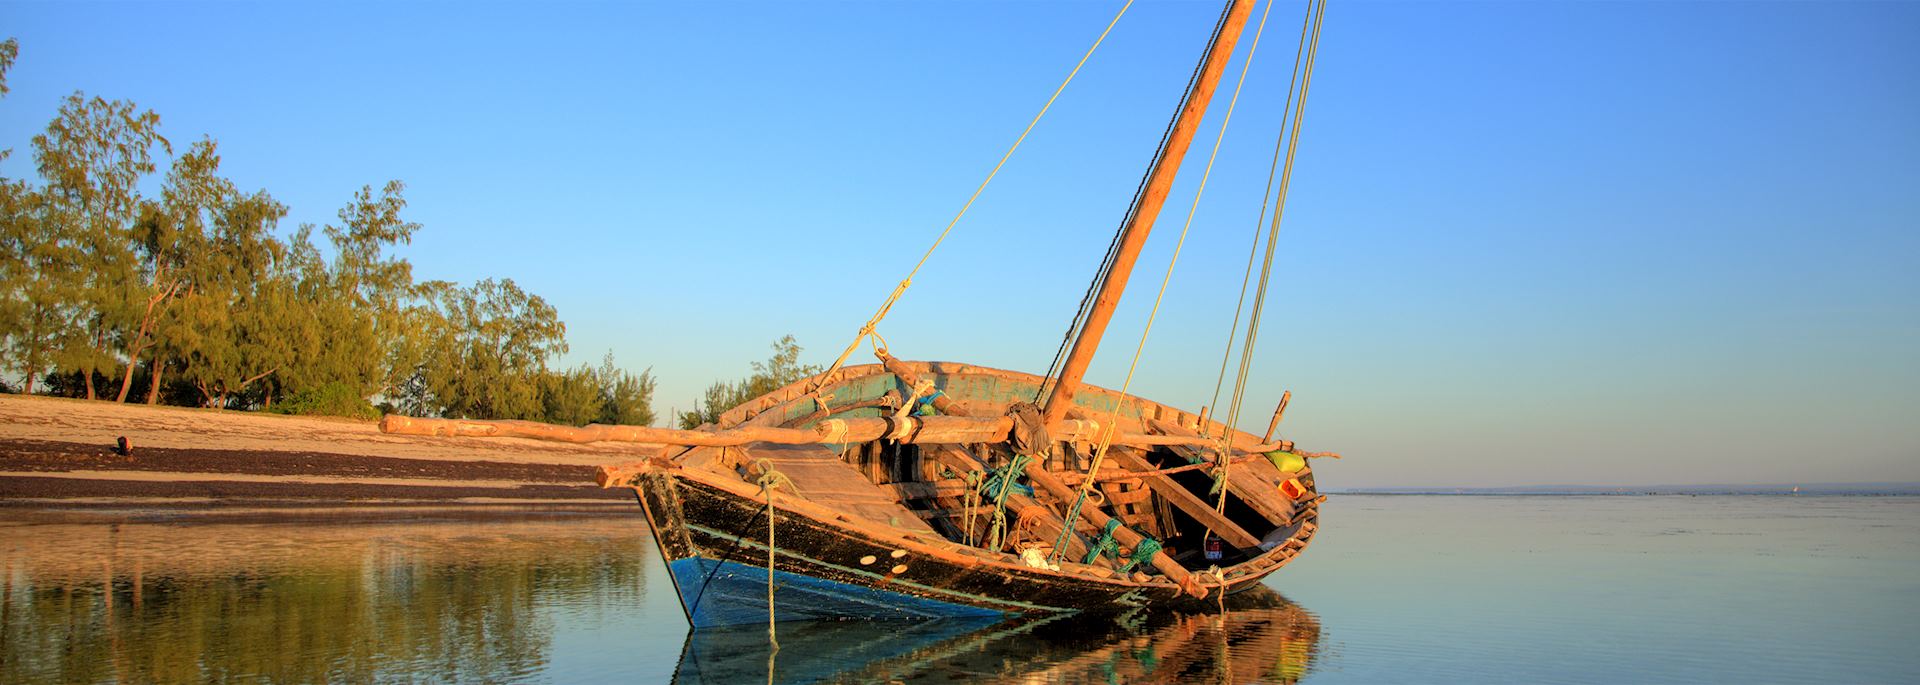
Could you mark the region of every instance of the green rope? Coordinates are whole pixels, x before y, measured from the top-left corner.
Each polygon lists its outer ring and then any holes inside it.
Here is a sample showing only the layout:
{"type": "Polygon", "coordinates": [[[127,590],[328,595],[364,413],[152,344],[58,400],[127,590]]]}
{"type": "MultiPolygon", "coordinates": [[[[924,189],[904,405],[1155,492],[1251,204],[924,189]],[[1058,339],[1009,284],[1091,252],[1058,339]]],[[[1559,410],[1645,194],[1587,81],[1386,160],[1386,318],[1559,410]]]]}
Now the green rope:
{"type": "MultiPolygon", "coordinates": [[[[1088,552],[1082,560],[1082,564],[1091,564],[1103,554],[1119,559],[1120,546],[1113,534],[1121,525],[1118,519],[1108,519],[1100,536],[1090,544],[1088,552]]],[[[1161,542],[1149,537],[1143,537],[1141,541],[1132,551],[1118,568],[1122,573],[1127,572],[1137,565],[1150,560],[1164,548],[1161,542]]]]}
{"type": "MultiPolygon", "coordinates": [[[[1083,487],[1069,509],[1067,515],[1063,520],[1060,534],[1048,559],[1050,560],[1065,553],[1067,541],[1072,533],[1073,522],[1078,521],[1083,505],[1091,488],[1083,487]]],[[[1116,520],[1110,519],[1107,526],[1111,526],[1103,539],[1111,540],[1111,527],[1118,525],[1116,520]]],[[[1097,554],[1097,550],[1090,550],[1085,563],[1090,563],[1097,554]]],[[[1087,478],[1091,481],[1095,472],[1089,471],[1087,478]]]]}
{"type": "Polygon", "coordinates": [[[1109,519],[1106,523],[1100,537],[1089,545],[1089,549],[1081,563],[1086,564],[1092,564],[1103,552],[1109,556],[1118,557],[1119,544],[1113,537],[1115,530],[1121,525],[1117,519],[1109,519]]]}
{"type": "Polygon", "coordinates": [[[981,485],[981,490],[994,499],[995,507],[988,536],[989,545],[988,549],[999,550],[1003,545],[1007,527],[1005,513],[1006,496],[1013,490],[1020,489],[1031,495],[1031,486],[1023,486],[1014,481],[1024,472],[1025,466],[1033,460],[1025,455],[1015,454],[1009,462],[1001,467],[990,470],[981,485]]]}
{"type": "Polygon", "coordinates": [[[997,501],[1003,501],[1009,488],[1028,495],[1034,494],[1031,486],[1018,483],[1017,479],[1023,476],[1025,467],[1033,461],[1030,456],[1016,454],[1006,465],[989,470],[981,486],[984,493],[997,501]]]}
{"type": "Polygon", "coordinates": [[[1163,545],[1158,541],[1152,538],[1143,538],[1128,557],[1126,562],[1117,569],[1122,572],[1130,571],[1134,566],[1150,560],[1163,549],[1163,545]]]}

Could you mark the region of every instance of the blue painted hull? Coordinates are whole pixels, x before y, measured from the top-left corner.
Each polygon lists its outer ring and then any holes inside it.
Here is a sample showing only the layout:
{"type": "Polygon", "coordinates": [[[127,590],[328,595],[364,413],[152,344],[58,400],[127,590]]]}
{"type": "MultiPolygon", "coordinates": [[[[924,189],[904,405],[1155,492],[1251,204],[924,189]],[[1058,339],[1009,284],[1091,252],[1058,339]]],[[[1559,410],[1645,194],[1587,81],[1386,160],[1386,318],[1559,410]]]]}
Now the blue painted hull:
{"type": "MultiPolygon", "coordinates": [[[[776,621],[862,619],[997,618],[1006,612],[799,574],[776,569],[774,576],[776,621]]],[[[767,568],[738,561],[723,562],[699,556],[672,560],[668,565],[689,618],[695,629],[761,623],[767,620],[767,568]]]]}

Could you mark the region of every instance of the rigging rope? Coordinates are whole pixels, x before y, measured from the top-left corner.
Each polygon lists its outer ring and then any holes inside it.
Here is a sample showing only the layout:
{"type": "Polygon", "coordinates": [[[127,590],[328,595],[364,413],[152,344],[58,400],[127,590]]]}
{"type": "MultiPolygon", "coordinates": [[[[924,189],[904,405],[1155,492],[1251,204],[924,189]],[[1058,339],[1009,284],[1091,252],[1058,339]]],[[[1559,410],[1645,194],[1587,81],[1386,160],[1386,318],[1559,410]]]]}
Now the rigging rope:
{"type": "Polygon", "coordinates": [[[837,359],[820,376],[816,388],[825,382],[825,378],[840,368],[867,335],[874,335],[874,329],[909,287],[913,278],[942,243],[1032,131],[1131,6],[1134,0],[1127,0],[1014,142],[906,276],[895,288],[837,359]]]}
{"type": "MultiPolygon", "coordinates": [[[[1307,10],[1303,22],[1282,116],[1280,130],[1276,135],[1275,144],[1261,207],[1254,225],[1248,258],[1239,295],[1236,301],[1236,309],[1223,352],[1223,357],[1212,398],[1206,406],[1218,408],[1219,396],[1224,384],[1225,371],[1232,357],[1233,344],[1238,335],[1238,327],[1243,310],[1247,288],[1250,282],[1255,258],[1259,253],[1262,230],[1265,226],[1275,178],[1278,170],[1286,138],[1287,124],[1292,115],[1300,63],[1310,31],[1310,25],[1314,3],[1310,0],[1307,4],[1307,10]]],[[[1203,422],[1200,430],[1204,434],[1210,430],[1209,424],[1203,422]]]]}
{"type": "Polygon", "coordinates": [[[1249,315],[1247,331],[1241,353],[1240,366],[1226,426],[1230,429],[1235,426],[1242,406],[1251,364],[1251,359],[1257,339],[1271,272],[1275,244],[1284,214],[1298,142],[1314,68],[1317,58],[1317,46],[1324,18],[1325,0],[1319,0],[1314,7],[1305,61],[1300,71],[1298,99],[1288,133],[1288,141],[1272,218],[1267,238],[1266,253],[1253,307],[1249,315]]]}

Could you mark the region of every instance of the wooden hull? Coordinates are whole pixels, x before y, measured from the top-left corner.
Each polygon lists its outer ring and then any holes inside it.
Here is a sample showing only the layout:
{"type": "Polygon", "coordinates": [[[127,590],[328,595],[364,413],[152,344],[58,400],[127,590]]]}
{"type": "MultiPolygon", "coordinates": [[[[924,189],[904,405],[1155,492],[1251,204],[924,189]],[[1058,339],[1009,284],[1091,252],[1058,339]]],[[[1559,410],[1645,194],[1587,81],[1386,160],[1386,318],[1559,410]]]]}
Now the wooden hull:
{"type": "MultiPolygon", "coordinates": [[[[954,618],[996,618],[1017,614],[1105,608],[1124,609],[1144,603],[1145,592],[1139,587],[1060,577],[1023,577],[925,542],[877,535],[797,512],[782,510],[775,512],[775,620],[954,618]]],[[[767,516],[765,502],[672,474],[647,474],[637,490],[690,622],[696,629],[767,621],[767,516]]]]}
{"type": "MultiPolygon", "coordinates": [[[[766,493],[743,477],[743,464],[761,455],[783,454],[772,446],[678,449],[656,460],[631,483],[647,516],[690,623],[697,629],[763,623],[768,620],[769,496],[773,521],[773,613],[777,621],[864,619],[983,619],[1068,612],[1120,612],[1142,607],[1211,607],[1217,600],[1196,598],[1166,577],[1061,559],[1059,570],[1031,566],[1013,554],[963,544],[928,527],[902,507],[898,516],[884,517],[835,502],[817,481],[766,493]]],[[[1314,530],[1318,502],[1309,496],[1288,525],[1274,526],[1275,545],[1207,577],[1213,592],[1249,589],[1298,554],[1314,530]]],[[[894,377],[873,367],[850,367],[834,387],[857,404],[861,387],[871,396],[897,387],[894,377]]],[[[983,388],[978,367],[966,367],[968,372],[937,375],[947,389],[979,407],[996,402],[996,395],[967,392],[983,388]]],[[[752,415],[768,425],[789,425],[807,417],[798,395],[782,403],[779,390],[752,415]]],[[[854,467],[831,460],[853,478],[860,478],[854,467]]],[[[1028,381],[1009,372],[991,371],[1013,381],[1028,381]]],[[[1102,395],[1088,392],[1089,401],[1102,402],[1102,395]]],[[[908,492],[902,484],[878,486],[908,492]]]]}

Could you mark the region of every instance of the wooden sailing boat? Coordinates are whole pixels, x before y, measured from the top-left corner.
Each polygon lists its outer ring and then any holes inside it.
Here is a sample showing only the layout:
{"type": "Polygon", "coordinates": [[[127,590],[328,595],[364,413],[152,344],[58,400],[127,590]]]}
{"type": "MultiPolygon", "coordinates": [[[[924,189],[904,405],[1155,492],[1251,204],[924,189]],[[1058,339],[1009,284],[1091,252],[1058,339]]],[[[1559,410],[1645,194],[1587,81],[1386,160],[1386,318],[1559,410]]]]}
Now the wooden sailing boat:
{"type": "MultiPolygon", "coordinates": [[[[1321,501],[1303,455],[1273,436],[1285,399],[1262,437],[1190,412],[1081,382],[1255,2],[1231,0],[1099,277],[1057,375],[1041,376],[956,363],[902,361],[876,344],[877,364],[833,368],[724,412],[714,424],[690,431],[631,426],[562,427],[522,422],[479,422],[387,417],[382,428],[399,433],[514,436],[586,442],[612,440],[665,444],[657,456],[600,471],[601,485],[635,489],[692,624],[700,628],[774,620],[994,616],[1190,603],[1251,587],[1298,556],[1315,534],[1321,501]]],[[[865,338],[911,281],[910,275],[860,334],[865,338]]],[[[1324,2],[1309,14],[1315,35],[1324,2]]]]}

